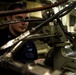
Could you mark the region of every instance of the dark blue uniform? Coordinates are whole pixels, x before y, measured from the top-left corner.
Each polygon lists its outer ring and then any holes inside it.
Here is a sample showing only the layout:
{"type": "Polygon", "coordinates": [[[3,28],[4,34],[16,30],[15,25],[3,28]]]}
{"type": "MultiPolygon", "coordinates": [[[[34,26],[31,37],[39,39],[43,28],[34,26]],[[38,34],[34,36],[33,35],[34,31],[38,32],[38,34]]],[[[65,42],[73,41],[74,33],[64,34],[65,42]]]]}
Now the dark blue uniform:
{"type": "MultiPolygon", "coordinates": [[[[30,63],[37,59],[38,58],[37,51],[36,47],[33,41],[30,40],[26,41],[28,40],[24,41],[20,48],[14,53],[13,58],[15,61],[18,61],[22,63],[30,63]]],[[[15,38],[17,37],[10,33],[10,32],[8,27],[5,28],[0,30],[0,47],[5,44],[10,40],[15,38]]],[[[0,51],[0,55],[2,55],[9,49],[4,50],[0,51]]],[[[1,74],[3,75],[7,74],[5,73],[6,74],[1,74]]],[[[0,72],[2,73],[1,70],[0,72]]]]}

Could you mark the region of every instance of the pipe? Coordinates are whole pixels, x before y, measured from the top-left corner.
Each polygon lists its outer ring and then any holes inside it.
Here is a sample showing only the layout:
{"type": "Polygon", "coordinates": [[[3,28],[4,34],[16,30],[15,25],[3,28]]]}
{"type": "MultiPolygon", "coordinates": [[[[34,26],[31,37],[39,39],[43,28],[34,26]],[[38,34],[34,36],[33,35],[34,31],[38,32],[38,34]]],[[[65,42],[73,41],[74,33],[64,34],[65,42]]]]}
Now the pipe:
{"type": "Polygon", "coordinates": [[[53,4],[42,7],[34,8],[22,10],[17,11],[19,10],[14,10],[6,11],[2,11],[0,12],[0,16],[4,16],[9,15],[18,14],[22,13],[33,12],[39,11],[47,9],[54,7],[55,7],[68,1],[69,0],[64,0],[57,2],[53,4]]]}

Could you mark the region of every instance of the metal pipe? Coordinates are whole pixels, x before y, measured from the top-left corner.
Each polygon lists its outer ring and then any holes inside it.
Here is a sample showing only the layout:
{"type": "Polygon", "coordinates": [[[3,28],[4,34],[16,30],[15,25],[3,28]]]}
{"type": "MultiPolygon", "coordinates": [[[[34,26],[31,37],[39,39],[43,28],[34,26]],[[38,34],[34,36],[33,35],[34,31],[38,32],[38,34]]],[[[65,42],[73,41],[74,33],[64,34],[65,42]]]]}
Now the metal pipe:
{"type": "Polygon", "coordinates": [[[68,1],[69,0],[62,0],[60,1],[50,5],[48,5],[41,7],[28,9],[22,10],[16,10],[4,11],[0,11],[0,16],[4,16],[9,15],[18,14],[22,13],[33,12],[39,11],[47,9],[54,7],[55,7],[68,1]]]}

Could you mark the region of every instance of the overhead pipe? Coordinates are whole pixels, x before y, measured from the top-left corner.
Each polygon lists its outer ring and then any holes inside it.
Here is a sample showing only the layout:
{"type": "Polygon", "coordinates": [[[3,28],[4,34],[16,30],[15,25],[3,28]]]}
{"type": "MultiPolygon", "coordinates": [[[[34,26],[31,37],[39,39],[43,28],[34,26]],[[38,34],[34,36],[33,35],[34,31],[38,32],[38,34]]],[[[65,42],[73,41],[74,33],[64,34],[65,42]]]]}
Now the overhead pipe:
{"type": "Polygon", "coordinates": [[[28,13],[33,12],[44,10],[47,9],[54,7],[55,7],[64,3],[68,1],[69,0],[63,0],[58,2],[57,2],[53,4],[44,6],[42,7],[34,8],[21,10],[14,10],[6,11],[2,11],[0,12],[0,16],[12,15],[15,14],[26,13],[30,12],[28,13]]]}

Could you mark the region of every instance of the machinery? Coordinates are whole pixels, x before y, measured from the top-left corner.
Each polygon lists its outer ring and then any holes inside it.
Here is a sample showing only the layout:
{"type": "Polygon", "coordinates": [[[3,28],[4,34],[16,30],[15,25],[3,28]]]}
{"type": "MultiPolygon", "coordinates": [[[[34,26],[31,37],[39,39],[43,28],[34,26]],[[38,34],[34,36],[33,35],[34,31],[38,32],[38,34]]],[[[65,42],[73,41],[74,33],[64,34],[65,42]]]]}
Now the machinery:
{"type": "MultiPolygon", "coordinates": [[[[54,74],[57,75],[69,75],[70,72],[71,75],[76,74],[76,53],[75,49],[76,47],[75,40],[74,36],[63,27],[63,24],[61,20],[60,21],[60,17],[64,16],[65,15],[71,11],[75,6],[76,5],[76,1],[75,1],[68,6],[58,12],[59,13],[54,14],[54,13],[49,17],[44,19],[44,18],[40,20],[44,20],[44,21],[35,27],[34,27],[30,30],[27,31],[16,38],[12,40],[11,40],[6,44],[1,47],[0,48],[2,50],[6,49],[7,48],[11,48],[9,47],[14,46],[9,52],[5,52],[1,57],[0,55],[0,66],[2,67],[9,68],[18,72],[23,75],[48,75],[52,75],[55,70],[58,70],[58,74],[54,74]],[[30,40],[28,39],[37,39],[41,40],[45,42],[47,42],[48,45],[52,47],[51,51],[50,49],[46,56],[44,62],[43,60],[43,64],[34,64],[32,63],[28,64],[30,63],[25,64],[18,62],[16,62],[16,61],[12,59],[12,57],[16,50],[18,50],[18,47],[26,40],[30,40]],[[35,32],[35,31],[44,26],[44,24],[47,24],[48,22],[52,22],[54,23],[54,27],[56,27],[56,31],[53,32],[53,35],[48,29],[47,31],[48,27],[45,31],[42,31],[42,37],[41,35],[31,36],[29,36],[35,32]],[[66,43],[66,41],[70,40],[70,44],[66,43]],[[48,32],[48,34],[47,35],[43,34],[46,33],[48,32]],[[44,38],[49,38],[49,40],[48,40],[44,38]],[[8,44],[11,43],[10,45],[8,44]],[[50,36],[49,34],[50,33],[50,36]],[[26,39],[25,38],[26,36],[26,39]],[[42,39],[43,38],[45,39],[42,39]],[[40,71],[41,70],[43,71],[40,71]]],[[[26,12],[32,12],[41,10],[45,10],[43,8],[39,8],[38,10],[36,9],[20,11],[15,11],[17,12],[11,11],[10,13],[8,10],[5,14],[5,12],[0,13],[0,16],[8,15],[8,13],[11,14],[15,14],[19,12],[19,13],[26,12]]],[[[0,25],[4,25],[6,24],[18,22],[23,21],[31,21],[31,19],[26,20],[24,19],[25,20],[14,21],[3,23],[3,21],[0,25]]],[[[64,0],[62,1],[57,3],[50,6],[45,7],[45,9],[56,6],[62,3],[67,1],[68,0],[64,0]]],[[[39,20],[34,19],[37,21],[39,20]]]]}

